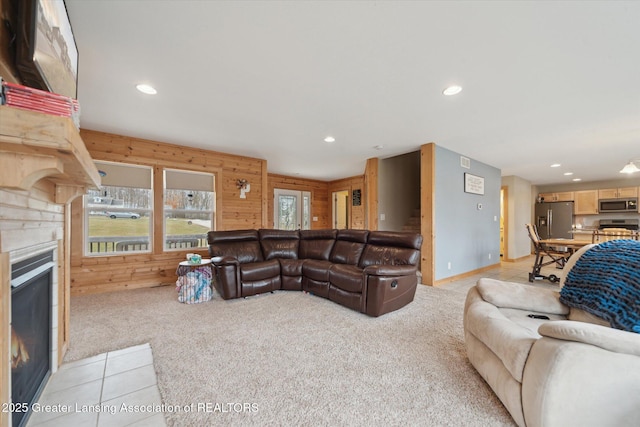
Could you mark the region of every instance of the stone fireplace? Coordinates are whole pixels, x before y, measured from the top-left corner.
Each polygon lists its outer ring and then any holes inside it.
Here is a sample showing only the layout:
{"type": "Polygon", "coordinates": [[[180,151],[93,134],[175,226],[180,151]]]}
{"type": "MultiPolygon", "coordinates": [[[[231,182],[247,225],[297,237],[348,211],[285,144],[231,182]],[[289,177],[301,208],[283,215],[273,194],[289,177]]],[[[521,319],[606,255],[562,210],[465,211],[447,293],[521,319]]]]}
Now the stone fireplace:
{"type": "MultiPolygon", "coordinates": [[[[50,375],[57,370],[58,350],[58,335],[57,298],[53,298],[58,293],[57,267],[57,242],[51,242],[10,252],[11,268],[11,325],[10,354],[9,358],[11,377],[11,402],[23,409],[28,409],[38,398],[50,375]]],[[[25,425],[31,412],[21,410],[12,412],[12,423],[14,427],[25,425]]]]}
{"type": "MultiPolygon", "coordinates": [[[[23,372],[17,372],[19,361],[31,360],[40,351],[47,359],[35,373],[43,378],[34,385],[25,387],[38,394],[38,388],[47,381],[46,377],[57,370],[68,344],[71,238],[71,203],[74,198],[86,193],[87,189],[100,187],[100,176],[71,118],[54,116],[0,105],[0,403],[10,403],[24,390],[14,391],[12,387],[12,374],[17,375],[19,382],[23,372]],[[12,300],[20,291],[13,292],[28,280],[30,274],[34,279],[48,274],[48,290],[42,291],[46,298],[34,297],[41,306],[37,313],[49,311],[42,316],[49,326],[36,340],[47,345],[30,350],[32,337],[25,338],[24,318],[33,316],[12,313],[12,300]],[[29,274],[30,266],[38,272],[29,274]],[[38,257],[45,253],[44,260],[38,257]]],[[[0,426],[9,426],[14,423],[11,411],[0,411],[0,426]]]]}

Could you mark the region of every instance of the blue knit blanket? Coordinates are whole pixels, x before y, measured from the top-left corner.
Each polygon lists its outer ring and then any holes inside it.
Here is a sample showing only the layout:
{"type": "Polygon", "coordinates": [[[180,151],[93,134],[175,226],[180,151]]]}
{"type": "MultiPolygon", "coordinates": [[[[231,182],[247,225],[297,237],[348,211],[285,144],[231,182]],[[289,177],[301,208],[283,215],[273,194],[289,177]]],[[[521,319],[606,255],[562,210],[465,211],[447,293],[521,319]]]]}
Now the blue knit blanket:
{"type": "Polygon", "coordinates": [[[577,261],[567,276],[565,284],[560,293],[560,301],[570,307],[582,309],[596,316],[609,321],[612,327],[626,331],[640,333],[640,241],[630,240],[614,240],[596,245],[585,252],[577,261]]]}

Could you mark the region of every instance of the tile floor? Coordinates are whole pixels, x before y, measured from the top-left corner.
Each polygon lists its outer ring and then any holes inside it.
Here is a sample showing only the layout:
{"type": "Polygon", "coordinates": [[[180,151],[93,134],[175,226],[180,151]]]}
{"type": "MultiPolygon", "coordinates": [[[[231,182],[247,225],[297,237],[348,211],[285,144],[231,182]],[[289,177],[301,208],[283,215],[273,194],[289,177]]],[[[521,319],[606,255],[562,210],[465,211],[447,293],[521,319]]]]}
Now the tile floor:
{"type": "MultiPolygon", "coordinates": [[[[107,426],[117,427],[132,426],[138,427],[147,426],[154,427],[166,425],[162,412],[140,412],[123,410],[130,407],[138,408],[161,405],[161,399],[156,380],[151,349],[148,343],[126,349],[102,354],[75,362],[63,364],[58,371],[50,379],[39,400],[41,412],[33,413],[26,427],[107,426]],[[58,408],[67,412],[52,412],[58,408]]],[[[463,294],[482,277],[489,277],[501,280],[530,284],[527,278],[533,264],[533,256],[517,262],[502,262],[500,266],[493,269],[439,286],[463,294]]],[[[537,280],[532,285],[552,289],[558,289],[558,285],[545,280],[537,280]]],[[[544,275],[557,274],[561,271],[551,266],[543,269],[544,275]]]]}
{"type": "Polygon", "coordinates": [[[50,379],[34,408],[38,408],[39,412],[33,412],[27,423],[27,427],[78,426],[117,427],[122,426],[153,427],[166,425],[163,413],[157,409],[162,403],[157,384],[151,348],[148,343],[124,349],[102,354],[78,361],[63,364],[50,379]]]}

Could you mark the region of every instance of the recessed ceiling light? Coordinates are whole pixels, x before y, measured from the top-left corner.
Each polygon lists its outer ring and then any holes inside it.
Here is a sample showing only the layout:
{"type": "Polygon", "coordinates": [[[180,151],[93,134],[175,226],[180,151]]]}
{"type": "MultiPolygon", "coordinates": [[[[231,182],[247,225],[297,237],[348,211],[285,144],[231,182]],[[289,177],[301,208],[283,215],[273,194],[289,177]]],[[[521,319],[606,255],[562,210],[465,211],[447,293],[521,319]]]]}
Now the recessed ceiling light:
{"type": "Polygon", "coordinates": [[[569,176],[573,175],[573,172],[565,172],[564,174],[565,176],[569,176]]]}
{"type": "Polygon", "coordinates": [[[461,92],[462,90],[462,86],[452,85],[443,90],[443,92],[442,93],[447,96],[450,96],[455,95],[461,92]]]}
{"type": "Polygon", "coordinates": [[[574,178],[572,181],[578,182],[576,181],[581,181],[581,178],[574,178]]]}
{"type": "Polygon", "coordinates": [[[377,145],[373,147],[373,148],[377,150],[381,150],[385,147],[382,145],[377,145]]]}
{"type": "Polygon", "coordinates": [[[136,89],[145,94],[152,95],[153,95],[157,94],[157,90],[153,87],[147,84],[138,84],[137,86],[136,84],[136,89]]]}
{"type": "Polygon", "coordinates": [[[550,166],[550,167],[555,168],[559,167],[562,165],[558,163],[556,163],[551,165],[550,166]]]}
{"type": "Polygon", "coordinates": [[[324,141],[328,143],[332,143],[335,142],[335,138],[331,136],[328,136],[324,138],[324,141]]]}

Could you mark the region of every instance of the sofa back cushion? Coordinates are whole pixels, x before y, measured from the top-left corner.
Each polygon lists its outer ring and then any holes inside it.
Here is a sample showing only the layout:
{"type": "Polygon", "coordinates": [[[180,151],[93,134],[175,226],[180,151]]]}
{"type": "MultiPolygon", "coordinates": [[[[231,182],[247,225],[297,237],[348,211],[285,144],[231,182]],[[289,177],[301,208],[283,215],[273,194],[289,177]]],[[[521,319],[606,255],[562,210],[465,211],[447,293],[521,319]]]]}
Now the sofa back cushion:
{"type": "Polygon", "coordinates": [[[337,233],[337,230],[333,229],[328,229],[324,230],[300,230],[299,259],[309,259],[328,260],[334,245],[337,233]]]}
{"type": "Polygon", "coordinates": [[[360,259],[366,244],[369,232],[366,230],[359,230],[346,229],[342,230],[338,230],[335,244],[331,253],[330,262],[343,264],[358,265],[360,259]]]}
{"type": "Polygon", "coordinates": [[[371,231],[359,264],[362,269],[370,265],[412,265],[417,266],[420,260],[420,250],[422,242],[422,238],[421,234],[402,232],[378,231],[371,231]]]}
{"type": "Polygon", "coordinates": [[[299,232],[294,230],[259,229],[259,234],[263,255],[265,260],[278,259],[297,259],[300,239],[299,232]]]}
{"type": "Polygon", "coordinates": [[[235,230],[231,231],[211,231],[207,234],[209,246],[209,252],[212,257],[219,256],[229,256],[234,257],[241,263],[260,262],[264,260],[261,249],[257,230],[235,230]]]}

